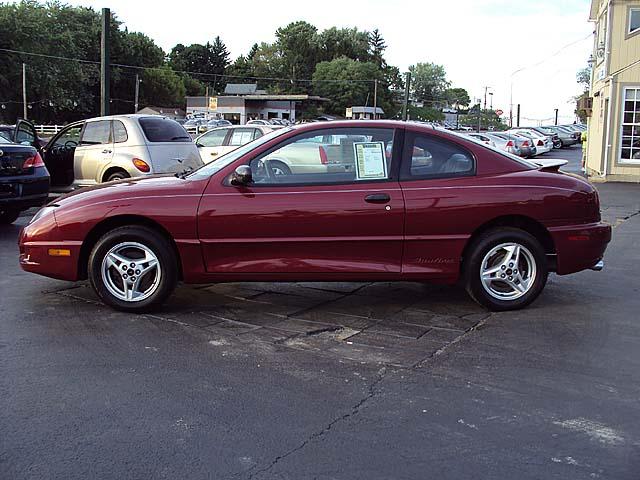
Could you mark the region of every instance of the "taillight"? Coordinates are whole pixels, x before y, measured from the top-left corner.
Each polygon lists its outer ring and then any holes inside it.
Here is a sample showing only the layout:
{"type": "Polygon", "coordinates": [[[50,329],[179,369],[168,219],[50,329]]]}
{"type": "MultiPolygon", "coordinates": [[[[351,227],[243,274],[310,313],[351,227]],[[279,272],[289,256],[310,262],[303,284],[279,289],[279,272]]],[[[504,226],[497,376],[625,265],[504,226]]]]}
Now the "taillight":
{"type": "Polygon", "coordinates": [[[541,141],[543,140],[538,140],[537,144],[538,146],[542,146],[545,144],[541,141]]]}
{"type": "Polygon", "coordinates": [[[524,140],[522,144],[523,147],[529,147],[529,143],[528,140],[524,140]]]}
{"type": "Polygon", "coordinates": [[[143,160],[138,158],[134,158],[133,157],[132,162],[136,168],[140,171],[144,173],[146,173],[150,172],[150,166],[143,160]]]}
{"type": "Polygon", "coordinates": [[[328,159],[326,153],[326,152],[322,146],[319,146],[319,153],[321,164],[326,165],[328,164],[328,159]]]}
{"type": "Polygon", "coordinates": [[[36,152],[35,156],[29,158],[25,160],[22,167],[23,169],[27,169],[37,167],[41,167],[45,166],[45,165],[40,155],[36,152]]]}
{"type": "Polygon", "coordinates": [[[506,145],[507,149],[509,147],[514,147],[514,145],[513,141],[509,140],[506,145]]]}

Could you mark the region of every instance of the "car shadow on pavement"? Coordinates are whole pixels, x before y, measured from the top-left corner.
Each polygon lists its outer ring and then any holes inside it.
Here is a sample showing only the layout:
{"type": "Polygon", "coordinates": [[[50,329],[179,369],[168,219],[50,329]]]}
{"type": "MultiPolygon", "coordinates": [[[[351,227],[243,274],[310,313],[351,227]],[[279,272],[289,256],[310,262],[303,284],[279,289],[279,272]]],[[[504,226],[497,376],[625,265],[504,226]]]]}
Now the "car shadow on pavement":
{"type": "MultiPolygon", "coordinates": [[[[436,354],[475,328],[491,314],[470,300],[465,291],[457,288],[407,282],[390,283],[234,283],[197,286],[181,286],[159,312],[132,317],[148,318],[155,322],[166,322],[199,329],[213,338],[269,345],[273,348],[288,348],[362,362],[412,368],[436,354]]],[[[99,309],[109,309],[100,302],[86,282],[79,282],[70,287],[48,293],[64,297],[66,302],[87,302],[99,309]]],[[[133,315],[121,313],[125,318],[133,315]]]]}

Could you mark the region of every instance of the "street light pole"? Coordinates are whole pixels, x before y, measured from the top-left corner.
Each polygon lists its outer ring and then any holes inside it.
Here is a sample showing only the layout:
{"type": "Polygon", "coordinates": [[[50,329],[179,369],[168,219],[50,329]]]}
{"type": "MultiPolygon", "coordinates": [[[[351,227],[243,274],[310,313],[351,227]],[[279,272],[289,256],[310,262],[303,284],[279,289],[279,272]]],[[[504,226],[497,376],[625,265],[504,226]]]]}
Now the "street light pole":
{"type": "Polygon", "coordinates": [[[527,68],[528,67],[523,67],[518,69],[511,73],[510,78],[510,116],[509,114],[510,119],[509,126],[513,128],[513,77],[518,73],[523,70],[527,68]]]}
{"type": "Polygon", "coordinates": [[[26,86],[26,64],[22,62],[22,82],[23,104],[23,117],[26,121],[27,117],[27,107],[26,86]]]}
{"type": "Polygon", "coordinates": [[[139,86],[140,82],[139,78],[139,74],[136,74],[135,85],[135,92],[134,109],[134,113],[137,113],[139,109],[139,86]]]}
{"type": "Polygon", "coordinates": [[[493,110],[493,97],[494,93],[493,92],[489,92],[490,100],[490,110],[493,110]]]}

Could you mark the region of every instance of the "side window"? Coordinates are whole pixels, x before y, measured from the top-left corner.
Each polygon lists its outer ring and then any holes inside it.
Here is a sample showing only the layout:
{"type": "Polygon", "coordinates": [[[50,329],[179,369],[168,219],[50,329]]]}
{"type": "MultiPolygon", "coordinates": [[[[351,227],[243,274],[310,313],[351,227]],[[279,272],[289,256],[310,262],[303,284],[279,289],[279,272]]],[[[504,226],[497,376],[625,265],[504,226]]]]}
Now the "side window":
{"type": "Polygon", "coordinates": [[[228,129],[217,129],[215,130],[211,130],[201,137],[199,139],[197,143],[201,146],[206,147],[215,147],[222,146],[228,131],[228,129]]]}
{"type": "Polygon", "coordinates": [[[230,146],[241,146],[250,142],[254,139],[254,134],[255,129],[251,128],[238,128],[232,130],[232,134],[229,143],[230,146]]]}
{"type": "Polygon", "coordinates": [[[475,163],[473,155],[467,150],[454,142],[438,138],[430,135],[413,134],[408,136],[405,142],[405,151],[403,157],[403,165],[401,175],[401,180],[407,180],[439,178],[473,175],[475,171],[475,163]]]}
{"type": "Polygon", "coordinates": [[[118,120],[113,120],[113,138],[114,143],[120,143],[128,141],[128,136],[127,131],[125,126],[122,122],[118,120]]]}
{"type": "Polygon", "coordinates": [[[76,146],[79,142],[83,124],[79,124],[81,125],[74,126],[67,129],[62,132],[59,137],[58,136],[53,144],[61,146],[67,145],[67,142],[73,142],[76,146]]]}
{"type": "Polygon", "coordinates": [[[255,185],[293,184],[298,185],[352,183],[367,181],[385,181],[390,178],[394,133],[394,129],[372,128],[342,128],[329,129],[301,134],[286,142],[286,144],[252,160],[251,165],[255,185]]]}
{"type": "Polygon", "coordinates": [[[110,143],[111,133],[111,122],[107,120],[101,120],[103,121],[87,122],[82,135],[81,144],[84,145],[90,145],[110,143]]]}
{"type": "Polygon", "coordinates": [[[254,129],[254,132],[253,139],[256,139],[262,136],[263,134],[261,130],[259,129],[254,129]]]}

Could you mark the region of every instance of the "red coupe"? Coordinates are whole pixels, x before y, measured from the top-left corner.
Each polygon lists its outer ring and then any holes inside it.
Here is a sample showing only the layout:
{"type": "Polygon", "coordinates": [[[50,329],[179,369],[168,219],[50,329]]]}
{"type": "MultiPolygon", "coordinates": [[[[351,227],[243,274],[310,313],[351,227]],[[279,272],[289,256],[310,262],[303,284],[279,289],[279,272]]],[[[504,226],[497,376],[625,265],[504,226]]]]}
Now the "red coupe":
{"type": "Polygon", "coordinates": [[[518,309],[532,302],[543,291],[549,271],[564,275],[587,269],[601,270],[603,254],[611,237],[611,227],[601,222],[598,192],[583,178],[559,172],[558,165],[540,166],[447,131],[420,124],[385,121],[350,121],[312,124],[277,130],[246,145],[193,172],[109,183],[63,196],[39,211],[20,235],[20,262],[24,270],[72,282],[87,278],[102,300],[117,309],[142,312],[165,301],[180,280],[189,283],[244,281],[427,281],[451,284],[461,281],[474,299],[492,310],[518,309]]]}

